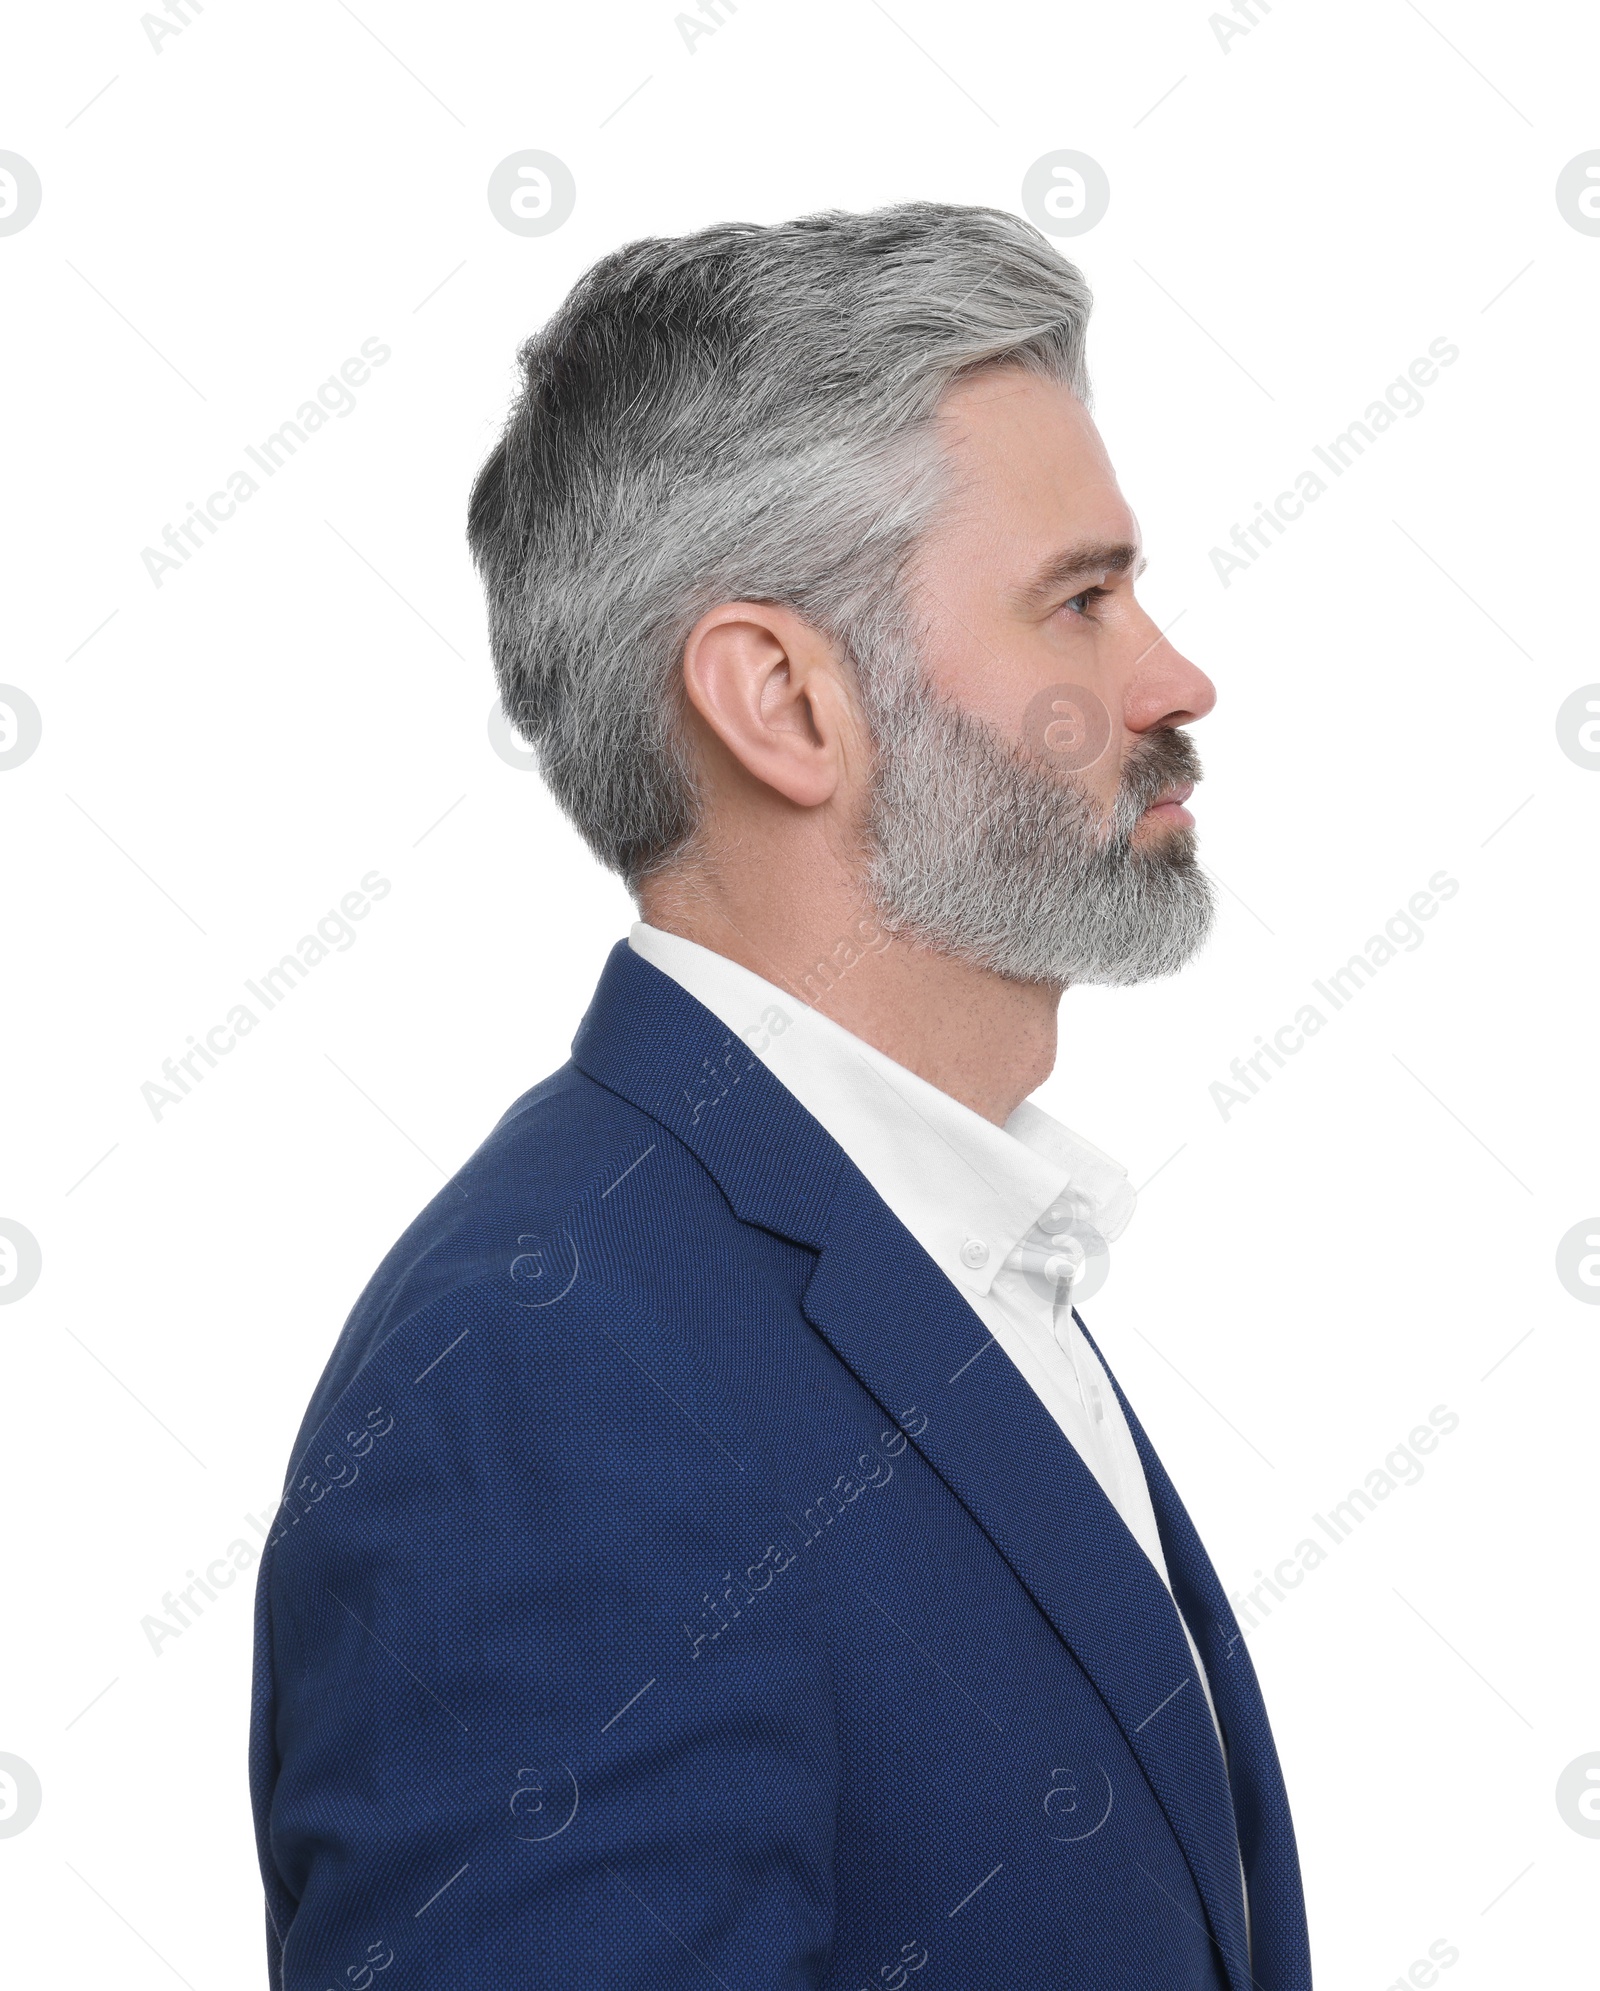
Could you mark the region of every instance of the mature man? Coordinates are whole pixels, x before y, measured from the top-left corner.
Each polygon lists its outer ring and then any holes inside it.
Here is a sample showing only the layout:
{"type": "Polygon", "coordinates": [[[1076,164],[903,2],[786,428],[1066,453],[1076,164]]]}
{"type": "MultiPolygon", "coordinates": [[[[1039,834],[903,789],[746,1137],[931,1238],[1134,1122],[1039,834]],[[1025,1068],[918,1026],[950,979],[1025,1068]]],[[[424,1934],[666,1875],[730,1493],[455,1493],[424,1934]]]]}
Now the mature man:
{"type": "Polygon", "coordinates": [[[992,210],[916,204],[634,243],[596,265],[522,355],[526,386],[472,494],[470,523],[504,702],[578,830],[631,887],[643,918],[609,959],[567,1065],[522,1097],[387,1256],[354,1309],[306,1417],[259,1591],[253,1778],[275,1979],[289,1991],[399,1987],[904,1987],[1078,1986],[1106,1991],[1303,1991],[1311,1979],[1293,1830],[1265,1711],[1233,1614],[1179,1498],[1073,1308],[1132,1212],[1125,1171],[1026,1101],[1051,1069],[1062,989],[1171,973],[1200,945],[1212,914],[1186,801],[1200,770],[1187,732],[1215,694],[1137,605],[1138,533],[1087,409],[1085,284],[1029,226],[992,210]]]}

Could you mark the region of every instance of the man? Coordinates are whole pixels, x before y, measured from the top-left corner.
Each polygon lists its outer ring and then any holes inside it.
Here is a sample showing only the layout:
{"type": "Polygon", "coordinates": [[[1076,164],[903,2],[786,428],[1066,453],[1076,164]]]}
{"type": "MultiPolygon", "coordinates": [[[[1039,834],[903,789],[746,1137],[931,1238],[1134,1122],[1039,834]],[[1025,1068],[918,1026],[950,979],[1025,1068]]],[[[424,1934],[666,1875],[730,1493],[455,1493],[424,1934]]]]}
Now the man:
{"type": "Polygon", "coordinates": [[[1087,409],[1085,284],[1029,226],[991,210],[921,204],[635,243],[596,265],[522,355],[525,389],[472,494],[470,524],[504,701],[579,831],[630,884],[643,918],[607,963],[567,1065],[524,1096],[394,1247],[358,1302],[305,1419],[259,1592],[253,1775],[275,1980],[291,1991],[394,1985],[806,1988],[1083,1986],[1102,1991],[1304,1991],[1310,1978],[1295,1842],[1268,1722],[1234,1616],[1176,1493],[1073,1308],[1132,1211],[1125,1171],[1026,1101],[1053,1066],[1058,998],[1073,982],[1130,983],[1179,968],[1212,918],[1186,801],[1200,770],[1186,731],[1215,695],[1135,602],[1139,536],[1087,409]]]}

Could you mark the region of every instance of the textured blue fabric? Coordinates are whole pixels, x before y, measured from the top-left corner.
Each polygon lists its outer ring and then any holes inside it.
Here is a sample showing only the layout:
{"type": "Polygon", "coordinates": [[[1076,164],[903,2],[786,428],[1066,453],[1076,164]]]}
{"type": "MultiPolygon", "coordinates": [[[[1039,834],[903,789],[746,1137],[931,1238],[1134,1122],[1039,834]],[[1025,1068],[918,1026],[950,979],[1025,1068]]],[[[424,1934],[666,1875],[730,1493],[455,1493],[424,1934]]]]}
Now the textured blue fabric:
{"type": "Polygon", "coordinates": [[[610,1991],[857,1991],[862,1987],[1005,1991],[1018,1984],[1117,1991],[1307,1991],[1310,1975],[1293,1829],[1260,1692],[1220,1583],[1132,1413],[1178,1597],[1206,1661],[1230,1753],[1226,1768],[1170,1595],[1079,1457],[964,1301],[825,1132],[710,1012],[621,944],[612,954],[567,1066],[522,1098],[394,1246],[357,1302],[306,1414],[259,1580],[251,1771],[274,1982],[289,1991],[592,1985],[610,1991]],[[1235,1823],[1252,1887],[1254,1954],[1247,1959],[1235,1823]]]}

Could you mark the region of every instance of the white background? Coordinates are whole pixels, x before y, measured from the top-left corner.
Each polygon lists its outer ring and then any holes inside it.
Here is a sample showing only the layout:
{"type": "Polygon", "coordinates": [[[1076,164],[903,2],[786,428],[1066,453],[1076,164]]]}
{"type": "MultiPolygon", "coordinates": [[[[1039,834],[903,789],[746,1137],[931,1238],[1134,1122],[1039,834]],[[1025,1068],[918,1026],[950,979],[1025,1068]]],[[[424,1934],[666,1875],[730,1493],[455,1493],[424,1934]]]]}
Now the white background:
{"type": "Polygon", "coordinates": [[[262,1981],[263,1931],[244,1770],[253,1569],[156,1654],[140,1624],[273,1504],[301,1410],[348,1310],[386,1246],[513,1099],[562,1060],[605,953],[632,914],[530,777],[490,751],[491,669],[463,534],[466,491],[508,404],[516,348],[593,259],[632,236],[924,197],[1018,209],[1027,166],[1061,146],[1098,158],[1113,189],[1106,219],[1062,248],[1090,278],[1096,412],[1152,555],[1145,600],[1219,686],[1197,811],[1223,909],[1209,950],[1170,984],[1069,996],[1047,1106],[1149,1184],[1090,1319],[1234,1591],[1275,1565],[1438,1404],[1460,1428],[1251,1634],[1295,1804],[1320,1984],[1379,1991],[1445,1938],[1451,1987],[1590,1982],[1598,1841],[1562,1821],[1556,1777],[1599,1743],[1591,1494],[1600,1317],[1557,1280],[1556,1244],[1600,1207],[1593,1166],[1596,774],[1560,752],[1556,710],[1600,673],[1591,621],[1597,238],[1557,212],[1559,169],[1599,143],[1595,20],[1441,0],[1349,10],[1284,0],[1223,50],[1203,2],[1113,8],[749,0],[688,50],[669,0],[592,8],[210,1],[156,51],[133,2],[22,11],[11,25],[0,138],[42,177],[39,217],[0,243],[6,366],[6,679],[43,713],[40,750],[0,780],[9,969],[0,1212],[41,1241],[43,1277],[0,1321],[6,1574],[0,1746],[39,1772],[44,1809],[0,1848],[0,1915],[16,1981],[218,1990],[262,1981]],[[1283,1072],[1224,1120],[1208,1089],[1443,867],[1460,892],[1283,1072]],[[393,888],[332,957],[159,1120],[140,1092],[372,868],[393,888]],[[1210,554],[1442,336],[1461,356],[1347,474],[1225,589],[1210,554]],[[336,418],[158,588],[140,558],[372,336],[393,352],[336,418]],[[484,193],[494,165],[527,146],[554,151],[577,178],[573,218],[539,239],[500,226],[484,193]]]}

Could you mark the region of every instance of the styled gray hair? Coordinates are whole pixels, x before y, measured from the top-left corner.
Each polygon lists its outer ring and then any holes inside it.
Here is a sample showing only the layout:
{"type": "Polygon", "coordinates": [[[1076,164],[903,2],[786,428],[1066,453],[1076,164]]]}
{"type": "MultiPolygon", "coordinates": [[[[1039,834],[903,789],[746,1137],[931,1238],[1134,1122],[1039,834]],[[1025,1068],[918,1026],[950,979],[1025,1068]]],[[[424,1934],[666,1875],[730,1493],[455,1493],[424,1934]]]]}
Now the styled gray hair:
{"type": "Polygon", "coordinates": [[[958,378],[1005,364],[1031,369],[1090,400],[1083,350],[1091,297],[1083,277],[1027,222],[999,210],[915,201],[862,214],[828,211],[771,226],[725,223],[683,237],[636,240],[595,263],[518,355],[524,385],[471,493],[467,538],[487,594],[490,643],[505,713],[534,748],[551,791],[599,858],[632,886],[682,854],[699,821],[694,774],[683,725],[682,646],[698,619],[723,600],[762,600],[787,607],[834,642],[863,678],[913,623],[902,591],[907,564],[950,487],[934,430],[939,399],[958,378]]]}

